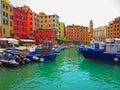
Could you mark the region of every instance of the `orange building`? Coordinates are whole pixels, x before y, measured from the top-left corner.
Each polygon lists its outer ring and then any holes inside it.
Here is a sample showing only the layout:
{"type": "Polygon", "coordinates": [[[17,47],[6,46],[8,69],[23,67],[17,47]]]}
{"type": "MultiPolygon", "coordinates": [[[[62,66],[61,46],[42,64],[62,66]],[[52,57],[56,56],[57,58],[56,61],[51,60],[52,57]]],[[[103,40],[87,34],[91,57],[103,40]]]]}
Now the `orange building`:
{"type": "Polygon", "coordinates": [[[86,43],[88,42],[88,27],[77,25],[71,25],[67,26],[66,30],[67,28],[66,32],[66,36],[67,40],[73,42],[86,43]]]}
{"type": "Polygon", "coordinates": [[[106,32],[107,36],[107,40],[109,38],[120,38],[120,17],[118,17],[113,20],[114,21],[109,22],[108,28],[106,32]]]}

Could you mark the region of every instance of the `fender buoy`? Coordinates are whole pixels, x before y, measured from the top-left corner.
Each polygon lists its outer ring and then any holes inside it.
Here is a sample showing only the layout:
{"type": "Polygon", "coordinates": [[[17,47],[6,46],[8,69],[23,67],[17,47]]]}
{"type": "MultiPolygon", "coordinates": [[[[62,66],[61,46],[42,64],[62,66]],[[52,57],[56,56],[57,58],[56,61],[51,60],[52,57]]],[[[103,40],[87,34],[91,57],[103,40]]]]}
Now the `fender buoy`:
{"type": "Polygon", "coordinates": [[[117,62],[118,60],[119,59],[115,57],[114,60],[115,61],[117,62]]]}
{"type": "Polygon", "coordinates": [[[44,58],[40,58],[40,61],[43,62],[44,62],[44,58]]]}
{"type": "Polygon", "coordinates": [[[39,60],[39,57],[33,56],[33,58],[32,56],[33,60],[39,60]]]}

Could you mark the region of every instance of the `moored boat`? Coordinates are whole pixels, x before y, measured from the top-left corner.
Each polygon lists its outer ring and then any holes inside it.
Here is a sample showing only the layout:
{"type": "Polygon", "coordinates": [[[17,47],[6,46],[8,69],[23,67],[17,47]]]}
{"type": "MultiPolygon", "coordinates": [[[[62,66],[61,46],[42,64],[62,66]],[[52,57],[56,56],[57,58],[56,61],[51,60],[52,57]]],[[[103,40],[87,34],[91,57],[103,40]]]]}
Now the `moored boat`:
{"type": "Polygon", "coordinates": [[[51,41],[45,41],[41,46],[37,46],[35,50],[36,51],[32,51],[29,53],[31,54],[26,57],[34,61],[42,61],[40,62],[47,61],[51,61],[55,60],[57,54],[53,52],[52,48],[52,44],[51,41]]]}
{"type": "Polygon", "coordinates": [[[0,54],[0,61],[1,65],[5,66],[6,67],[14,67],[19,66],[19,63],[14,60],[14,59],[9,57],[9,54],[8,56],[4,56],[4,54],[0,54]]]}
{"type": "Polygon", "coordinates": [[[99,45],[95,43],[92,45],[96,45],[95,46],[94,48],[79,48],[79,52],[81,52],[81,53],[85,58],[94,60],[98,60],[112,62],[119,62],[120,64],[120,44],[118,44],[114,42],[115,43],[108,43],[103,45],[99,44],[99,45]],[[101,46],[104,48],[99,48],[101,46]]]}

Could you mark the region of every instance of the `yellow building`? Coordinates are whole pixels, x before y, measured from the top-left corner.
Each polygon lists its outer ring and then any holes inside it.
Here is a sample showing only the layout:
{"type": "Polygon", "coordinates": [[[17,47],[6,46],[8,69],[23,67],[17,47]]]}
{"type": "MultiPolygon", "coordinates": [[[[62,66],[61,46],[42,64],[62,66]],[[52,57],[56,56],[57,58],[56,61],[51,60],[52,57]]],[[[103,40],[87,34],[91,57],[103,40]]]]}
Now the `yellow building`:
{"type": "Polygon", "coordinates": [[[65,24],[63,22],[59,22],[59,38],[62,38],[63,39],[65,35],[64,36],[65,28],[65,24]]]}
{"type": "Polygon", "coordinates": [[[2,7],[2,1],[0,0],[0,39],[2,36],[2,28],[1,25],[2,27],[1,21],[2,23],[2,10],[1,5],[2,7]]]}
{"type": "Polygon", "coordinates": [[[1,22],[2,21],[1,23],[2,27],[2,31],[1,34],[2,32],[2,37],[11,37],[11,35],[13,32],[13,6],[9,4],[8,0],[4,0],[6,1],[2,0],[2,16],[1,14],[2,18],[1,22]]]}

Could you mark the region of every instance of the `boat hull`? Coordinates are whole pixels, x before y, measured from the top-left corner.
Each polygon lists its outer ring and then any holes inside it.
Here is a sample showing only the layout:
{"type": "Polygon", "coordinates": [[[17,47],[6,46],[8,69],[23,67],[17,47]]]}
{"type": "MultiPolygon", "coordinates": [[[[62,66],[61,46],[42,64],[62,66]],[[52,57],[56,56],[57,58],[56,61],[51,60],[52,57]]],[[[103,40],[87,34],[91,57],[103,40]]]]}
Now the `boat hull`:
{"type": "Polygon", "coordinates": [[[46,61],[54,61],[56,59],[56,55],[58,54],[54,53],[53,54],[47,55],[29,55],[26,57],[33,61],[40,61],[41,57],[42,58],[46,61]],[[33,58],[34,56],[40,58],[38,60],[34,60],[33,58]]]}
{"type": "Polygon", "coordinates": [[[120,62],[120,54],[106,53],[103,52],[105,51],[98,49],[98,50],[87,48],[79,48],[79,52],[81,52],[84,57],[88,59],[98,60],[112,62],[120,62]]]}

